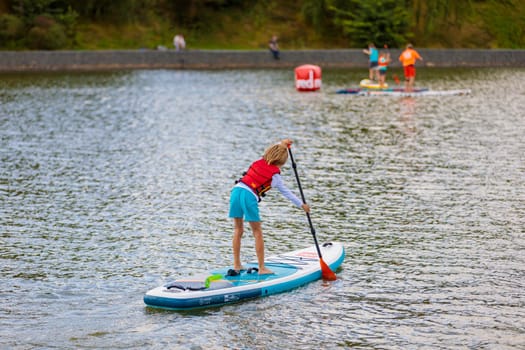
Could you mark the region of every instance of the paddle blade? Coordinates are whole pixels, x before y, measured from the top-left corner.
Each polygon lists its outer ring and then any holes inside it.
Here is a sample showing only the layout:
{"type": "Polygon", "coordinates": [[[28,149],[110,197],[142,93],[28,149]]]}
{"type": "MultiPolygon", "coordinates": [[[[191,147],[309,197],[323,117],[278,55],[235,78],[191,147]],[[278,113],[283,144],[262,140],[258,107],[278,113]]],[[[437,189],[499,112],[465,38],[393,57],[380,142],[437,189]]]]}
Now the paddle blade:
{"type": "Polygon", "coordinates": [[[399,85],[400,83],[400,81],[397,75],[393,75],[393,78],[396,84],[399,85]]]}
{"type": "Polygon", "coordinates": [[[324,261],[323,259],[320,259],[320,262],[322,274],[322,278],[325,280],[331,281],[335,281],[337,279],[336,275],[324,261]]]}

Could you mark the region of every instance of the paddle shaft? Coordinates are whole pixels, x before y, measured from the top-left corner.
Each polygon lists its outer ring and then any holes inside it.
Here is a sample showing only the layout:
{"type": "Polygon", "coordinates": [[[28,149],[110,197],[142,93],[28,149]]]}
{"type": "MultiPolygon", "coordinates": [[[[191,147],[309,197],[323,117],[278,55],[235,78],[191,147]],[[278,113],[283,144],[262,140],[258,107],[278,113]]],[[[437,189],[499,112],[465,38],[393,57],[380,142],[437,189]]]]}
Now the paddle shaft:
{"type": "MultiPolygon", "coordinates": [[[[397,86],[398,85],[400,84],[400,81],[397,75],[395,74],[393,74],[392,77],[394,80],[397,86]]],[[[389,48],[387,44],[384,44],[384,48],[385,48],[388,55],[390,56],[390,52],[389,48]]]]}
{"type": "MultiPolygon", "coordinates": [[[[293,157],[293,155],[290,147],[289,146],[288,150],[292,164],[292,165],[298,186],[301,197],[303,204],[306,204],[305,196],[304,195],[298,174],[297,170],[297,166],[293,157]]],[[[316,232],[313,226],[311,218],[309,213],[307,211],[306,214],[311,231],[312,234],[314,239],[315,245],[316,248],[320,259],[322,259],[322,256],[316,236],[316,232]]]]}

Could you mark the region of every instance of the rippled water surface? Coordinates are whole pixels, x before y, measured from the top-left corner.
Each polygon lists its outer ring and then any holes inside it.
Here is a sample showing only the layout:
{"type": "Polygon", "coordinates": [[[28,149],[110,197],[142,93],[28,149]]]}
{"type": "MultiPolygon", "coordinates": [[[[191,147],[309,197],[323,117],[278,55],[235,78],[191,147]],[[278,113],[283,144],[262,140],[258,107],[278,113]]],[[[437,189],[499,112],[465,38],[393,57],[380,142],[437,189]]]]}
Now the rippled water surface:
{"type": "MultiPolygon", "coordinates": [[[[34,348],[327,349],[525,349],[525,71],[520,69],[460,70],[418,70],[418,84],[433,89],[473,89],[470,96],[404,98],[339,95],[334,91],[355,85],[367,72],[352,70],[324,70],[322,93],[299,93],[294,90],[291,70],[193,71],[138,71],[109,73],[2,75],[0,90],[0,348],[30,349],[34,348]],[[171,279],[230,264],[231,221],[227,218],[229,191],[235,179],[273,142],[285,137],[293,138],[296,162],[320,241],[343,241],[348,254],[335,282],[316,282],[287,293],[202,311],[174,312],[146,308],[142,300],[144,292],[171,279]]],[[[314,244],[304,215],[277,193],[270,193],[261,206],[268,255],[314,244]]],[[[242,252],[244,261],[254,259],[253,237],[247,231],[242,252]]],[[[297,192],[290,164],[283,169],[288,186],[297,192]]]]}

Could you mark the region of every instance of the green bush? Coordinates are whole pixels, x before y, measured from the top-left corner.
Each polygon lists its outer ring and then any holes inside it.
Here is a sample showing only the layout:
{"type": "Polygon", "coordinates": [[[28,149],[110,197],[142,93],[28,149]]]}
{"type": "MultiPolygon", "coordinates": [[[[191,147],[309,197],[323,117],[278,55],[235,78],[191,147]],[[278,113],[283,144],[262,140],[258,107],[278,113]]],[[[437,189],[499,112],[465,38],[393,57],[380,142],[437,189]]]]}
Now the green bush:
{"type": "Polygon", "coordinates": [[[525,47],[525,4],[521,1],[511,1],[507,2],[492,2],[488,5],[480,12],[485,21],[487,30],[493,38],[493,47],[518,49],[525,47]]]}
{"type": "Polygon", "coordinates": [[[0,15],[0,37],[4,40],[15,40],[23,37],[25,31],[25,27],[23,21],[15,15],[6,14],[0,15]]]}
{"type": "Polygon", "coordinates": [[[53,50],[64,48],[68,45],[68,39],[64,27],[51,18],[46,16],[39,16],[35,18],[34,25],[29,31],[27,38],[28,45],[30,49],[53,50]]]}
{"type": "Polygon", "coordinates": [[[357,47],[362,47],[371,42],[381,45],[386,44],[395,47],[401,47],[407,42],[411,35],[410,30],[410,13],[399,1],[393,0],[332,0],[328,2],[329,8],[335,15],[334,23],[341,28],[342,32],[349,40],[350,46],[357,47]]]}

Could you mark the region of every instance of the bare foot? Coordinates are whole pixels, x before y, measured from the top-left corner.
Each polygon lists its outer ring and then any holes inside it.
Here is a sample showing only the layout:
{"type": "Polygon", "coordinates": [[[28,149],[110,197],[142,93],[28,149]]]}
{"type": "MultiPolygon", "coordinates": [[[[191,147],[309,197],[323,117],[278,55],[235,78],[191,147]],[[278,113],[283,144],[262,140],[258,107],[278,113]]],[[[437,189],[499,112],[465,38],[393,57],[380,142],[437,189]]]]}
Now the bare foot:
{"type": "Polygon", "coordinates": [[[260,268],[258,272],[259,275],[265,275],[274,274],[274,272],[266,268],[260,268]]]}
{"type": "Polygon", "coordinates": [[[243,270],[247,270],[246,269],[245,267],[241,265],[242,266],[234,266],[233,270],[234,268],[234,270],[239,272],[243,270]]]}

